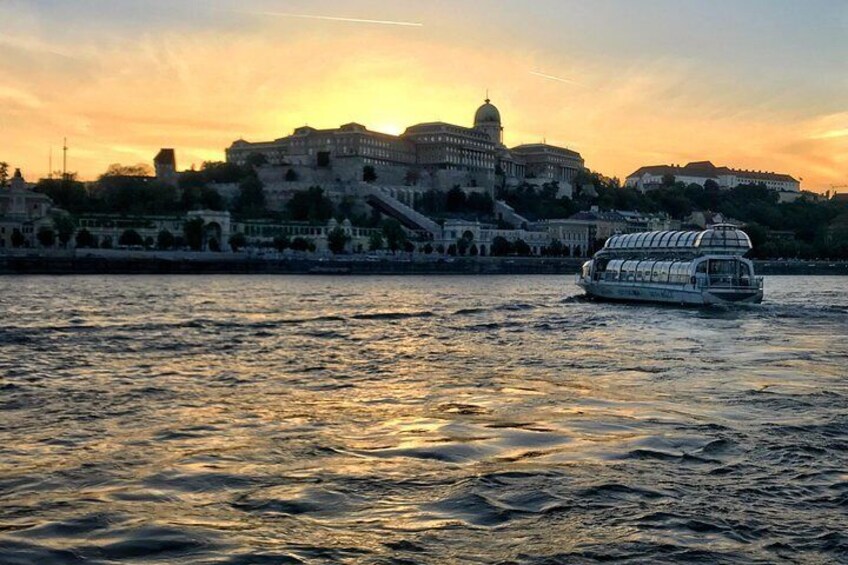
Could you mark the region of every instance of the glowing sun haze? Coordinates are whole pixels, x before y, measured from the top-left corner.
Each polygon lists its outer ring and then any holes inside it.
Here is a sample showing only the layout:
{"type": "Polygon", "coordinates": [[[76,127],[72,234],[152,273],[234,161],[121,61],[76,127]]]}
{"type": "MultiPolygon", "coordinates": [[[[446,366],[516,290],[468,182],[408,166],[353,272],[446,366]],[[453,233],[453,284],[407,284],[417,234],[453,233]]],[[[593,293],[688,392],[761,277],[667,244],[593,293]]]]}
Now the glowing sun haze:
{"type": "Polygon", "coordinates": [[[848,4],[843,0],[500,0],[306,0],[118,0],[0,0],[0,157],[33,179],[46,174],[51,145],[56,169],[63,137],[69,137],[69,169],[93,179],[111,163],[149,163],[160,147],[176,147],[179,167],[224,158],[223,149],[239,137],[254,141],[283,137],[299,126],[333,127],[355,120],[373,129],[396,134],[416,122],[441,120],[469,126],[487,88],[503,116],[507,145],[545,140],[581,151],[591,169],[622,178],[642,165],[709,159],[717,164],[790,173],[803,179],[803,188],[822,191],[848,182],[848,4]]]}

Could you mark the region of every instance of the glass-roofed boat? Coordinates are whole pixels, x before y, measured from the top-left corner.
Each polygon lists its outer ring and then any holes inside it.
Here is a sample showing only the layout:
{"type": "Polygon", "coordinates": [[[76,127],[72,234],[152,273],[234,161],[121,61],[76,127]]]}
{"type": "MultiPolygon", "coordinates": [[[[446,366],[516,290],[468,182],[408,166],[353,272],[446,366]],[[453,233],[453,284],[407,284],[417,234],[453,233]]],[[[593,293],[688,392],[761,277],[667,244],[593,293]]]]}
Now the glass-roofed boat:
{"type": "Polygon", "coordinates": [[[603,299],[697,305],[725,303],[761,303],[763,298],[763,279],[755,276],[753,263],[744,257],[752,248],[750,239],[745,232],[732,225],[717,225],[703,231],[661,231],[615,235],[608,239],[604,247],[589,261],[584,264],[577,282],[589,295],[603,299]]]}

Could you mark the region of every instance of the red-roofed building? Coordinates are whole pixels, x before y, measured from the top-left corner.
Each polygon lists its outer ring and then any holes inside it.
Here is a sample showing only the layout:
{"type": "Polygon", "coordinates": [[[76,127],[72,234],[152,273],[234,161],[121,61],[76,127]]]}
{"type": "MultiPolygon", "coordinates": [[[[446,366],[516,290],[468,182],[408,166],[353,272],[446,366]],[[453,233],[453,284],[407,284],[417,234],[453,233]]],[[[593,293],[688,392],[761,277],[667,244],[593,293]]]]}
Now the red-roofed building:
{"type": "Polygon", "coordinates": [[[742,170],[725,167],[718,167],[709,161],[690,162],[686,166],[670,165],[648,166],[642,167],[626,178],[625,185],[644,192],[661,187],[664,177],[671,176],[677,181],[687,184],[696,184],[704,186],[707,181],[712,180],[721,188],[728,189],[741,185],[755,185],[762,184],[772,190],[783,193],[800,193],[800,182],[790,175],[771,172],[742,170]]]}

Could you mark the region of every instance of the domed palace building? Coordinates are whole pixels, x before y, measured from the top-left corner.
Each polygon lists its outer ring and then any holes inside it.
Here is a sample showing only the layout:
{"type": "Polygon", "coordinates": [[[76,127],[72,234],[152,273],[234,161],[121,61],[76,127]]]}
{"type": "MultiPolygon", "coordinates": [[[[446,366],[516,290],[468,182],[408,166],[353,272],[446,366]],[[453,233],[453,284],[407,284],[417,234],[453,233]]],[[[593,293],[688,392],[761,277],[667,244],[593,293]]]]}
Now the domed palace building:
{"type": "Polygon", "coordinates": [[[444,180],[440,183],[433,182],[434,187],[447,189],[456,184],[493,187],[497,184],[517,184],[525,181],[540,184],[556,181],[570,189],[571,182],[585,167],[583,157],[576,151],[543,143],[529,144],[508,148],[504,145],[504,129],[499,109],[487,98],[475,113],[473,128],[436,121],[409,126],[404,133],[398,136],[372,131],[360,124],[350,123],[335,129],[317,129],[305,126],[296,129],[293,134],[273,141],[255,142],[236,140],[226,151],[228,161],[244,165],[251,154],[263,154],[271,165],[335,170],[335,178],[354,175],[365,166],[377,167],[379,183],[410,177],[409,170],[416,169],[415,176],[444,180]]]}

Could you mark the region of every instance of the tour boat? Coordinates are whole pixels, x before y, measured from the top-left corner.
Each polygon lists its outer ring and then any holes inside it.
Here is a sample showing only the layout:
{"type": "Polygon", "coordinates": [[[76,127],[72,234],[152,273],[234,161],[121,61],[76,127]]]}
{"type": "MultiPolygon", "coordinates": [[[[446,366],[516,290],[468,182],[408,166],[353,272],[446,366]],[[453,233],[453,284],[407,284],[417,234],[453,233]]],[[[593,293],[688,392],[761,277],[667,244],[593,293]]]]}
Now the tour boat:
{"type": "Polygon", "coordinates": [[[734,226],[721,224],[704,231],[661,231],[615,235],[609,238],[603,248],[584,264],[576,282],[589,295],[597,298],[613,300],[655,302],[689,305],[739,303],[761,303],[763,298],[763,279],[754,275],[754,264],[743,256],[753,248],[747,233],[734,226]]]}

